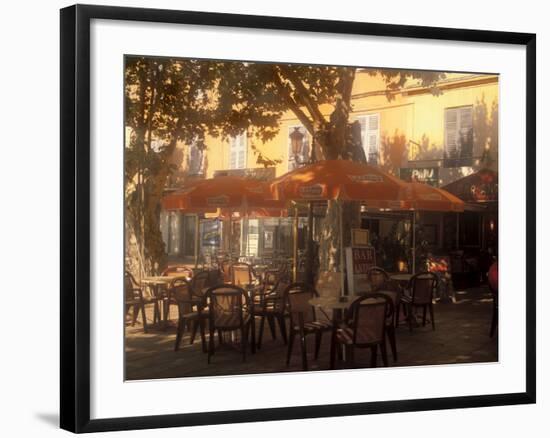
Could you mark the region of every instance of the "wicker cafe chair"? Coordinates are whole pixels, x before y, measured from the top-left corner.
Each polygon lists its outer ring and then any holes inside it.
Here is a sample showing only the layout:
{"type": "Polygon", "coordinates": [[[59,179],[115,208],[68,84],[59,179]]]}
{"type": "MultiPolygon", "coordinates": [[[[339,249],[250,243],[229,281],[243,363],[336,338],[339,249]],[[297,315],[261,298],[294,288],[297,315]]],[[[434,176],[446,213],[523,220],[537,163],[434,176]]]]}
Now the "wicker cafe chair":
{"type": "Polygon", "coordinates": [[[426,322],[426,313],[429,309],[431,319],[432,329],[435,330],[435,323],[433,305],[433,301],[432,303],[434,293],[437,288],[439,279],[436,274],[429,272],[423,272],[415,275],[410,279],[408,287],[409,295],[403,294],[401,297],[401,302],[404,306],[404,311],[408,321],[410,332],[413,329],[414,309],[421,307],[423,310],[423,318],[422,325],[425,326],[426,322]]]}
{"type": "Polygon", "coordinates": [[[386,347],[386,322],[388,318],[392,318],[394,310],[392,301],[387,295],[379,293],[367,293],[353,302],[350,308],[351,319],[347,326],[337,329],[336,336],[336,343],[342,345],[346,348],[346,356],[352,365],[354,362],[354,354],[355,348],[371,348],[371,367],[376,367],[377,361],[377,351],[379,346],[384,366],[388,366],[386,347]]]}
{"type": "Polygon", "coordinates": [[[248,311],[250,307],[248,296],[245,290],[237,286],[231,285],[220,285],[210,288],[206,293],[209,309],[209,332],[208,363],[211,363],[211,357],[215,352],[214,335],[217,330],[220,343],[224,332],[230,332],[239,331],[241,338],[241,347],[243,362],[246,358],[246,350],[248,337],[251,325],[252,319],[248,311]]]}
{"type": "Polygon", "coordinates": [[[371,267],[367,272],[367,278],[368,282],[371,286],[371,292],[376,292],[382,288],[386,282],[390,279],[389,276],[385,270],[379,267],[371,267]]]}
{"type": "Polygon", "coordinates": [[[306,336],[314,334],[316,338],[315,357],[317,360],[321,343],[323,333],[332,329],[332,325],[330,321],[317,320],[315,307],[310,304],[308,300],[320,296],[315,289],[310,285],[303,283],[292,283],[284,292],[284,298],[290,317],[290,329],[287,356],[287,367],[290,363],[295,335],[299,335],[300,339],[302,362],[303,371],[308,369],[306,346],[306,336]]]}
{"type": "Polygon", "coordinates": [[[258,349],[261,349],[265,320],[267,319],[273,340],[276,340],[276,331],[275,322],[278,323],[282,338],[285,345],[287,344],[287,335],[285,318],[286,314],[284,294],[290,284],[284,280],[276,281],[274,285],[264,284],[264,289],[260,297],[259,303],[254,303],[254,316],[260,317],[259,335],[257,345],[258,349]]]}
{"type": "Polygon", "coordinates": [[[209,271],[205,270],[195,273],[191,279],[191,289],[192,295],[196,298],[200,298],[204,299],[207,290],[215,284],[211,284],[211,275],[209,271]]]}
{"type": "Polygon", "coordinates": [[[397,281],[389,279],[381,285],[379,290],[376,292],[387,296],[392,301],[393,307],[393,312],[386,320],[386,333],[392,353],[394,361],[398,360],[395,330],[398,325],[399,312],[402,293],[402,289],[400,285],[397,281]]]}
{"type": "Polygon", "coordinates": [[[231,266],[230,271],[231,283],[246,289],[257,283],[255,280],[256,278],[255,274],[251,265],[247,263],[236,263],[231,266]]]}
{"type": "Polygon", "coordinates": [[[490,289],[493,301],[492,312],[491,325],[489,334],[490,338],[493,338],[497,329],[498,325],[498,291],[491,286],[490,285],[490,289]]]}
{"type": "Polygon", "coordinates": [[[492,312],[491,325],[489,334],[490,338],[493,338],[497,329],[498,325],[498,264],[496,261],[490,268],[488,272],[488,285],[492,296],[493,304],[492,312]]]}
{"type": "Polygon", "coordinates": [[[192,331],[191,344],[193,344],[197,329],[200,325],[201,333],[201,338],[203,351],[206,352],[205,328],[205,323],[209,313],[203,307],[203,300],[198,300],[193,296],[191,284],[184,278],[175,278],[172,282],[169,289],[170,299],[178,305],[178,321],[174,351],[178,351],[180,346],[181,340],[186,326],[192,331]]]}
{"type": "Polygon", "coordinates": [[[160,314],[158,306],[158,302],[155,298],[148,296],[146,297],[131,273],[125,270],[124,279],[125,307],[125,315],[127,315],[131,307],[133,311],[132,320],[132,326],[134,326],[140,311],[142,315],[142,321],[144,333],[147,333],[147,322],[145,310],[145,304],[153,304],[154,308],[154,324],[159,319],[160,321],[160,314]]]}

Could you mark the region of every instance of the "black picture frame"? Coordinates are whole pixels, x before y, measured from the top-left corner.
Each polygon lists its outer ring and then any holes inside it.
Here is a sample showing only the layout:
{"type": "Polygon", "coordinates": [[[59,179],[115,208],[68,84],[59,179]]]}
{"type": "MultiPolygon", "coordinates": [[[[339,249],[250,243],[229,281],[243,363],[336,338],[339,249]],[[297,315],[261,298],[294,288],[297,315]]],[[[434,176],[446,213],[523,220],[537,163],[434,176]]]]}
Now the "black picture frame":
{"type": "Polygon", "coordinates": [[[536,403],[535,301],[536,231],[535,141],[536,137],[535,97],[536,91],[536,38],[535,34],[337,21],[244,15],[118,7],[76,5],[61,10],[60,70],[61,98],[61,212],[61,272],[61,346],[60,427],[75,433],[261,421],[446,409],[536,403]],[[115,418],[90,419],[90,164],[90,22],[94,19],[121,20],[283,30],[429,39],[449,41],[501,43],[525,46],[526,50],[526,173],[526,317],[526,392],[405,400],[264,409],[115,418]]]}

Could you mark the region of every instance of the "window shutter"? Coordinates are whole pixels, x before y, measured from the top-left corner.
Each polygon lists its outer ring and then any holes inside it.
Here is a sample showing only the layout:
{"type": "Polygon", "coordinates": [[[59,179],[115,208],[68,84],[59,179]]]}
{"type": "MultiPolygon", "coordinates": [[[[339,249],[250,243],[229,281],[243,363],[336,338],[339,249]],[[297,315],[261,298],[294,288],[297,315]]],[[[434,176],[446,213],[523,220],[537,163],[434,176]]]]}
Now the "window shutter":
{"type": "Polygon", "coordinates": [[[370,114],[359,119],[361,128],[362,145],[364,150],[367,161],[370,164],[377,165],[378,163],[380,134],[379,133],[379,122],[380,118],[379,114],[370,114]]]}
{"type": "Polygon", "coordinates": [[[471,165],[473,157],[473,106],[465,106],[463,107],[445,109],[445,167],[454,167],[467,166],[471,165]]]}
{"type": "Polygon", "coordinates": [[[237,155],[236,140],[235,136],[230,139],[230,161],[229,168],[232,169],[236,169],[237,167],[237,155]]]}
{"type": "Polygon", "coordinates": [[[466,107],[458,109],[459,113],[458,121],[459,129],[462,134],[466,134],[473,127],[472,112],[472,107],[466,107]]]}
{"type": "Polygon", "coordinates": [[[365,156],[368,161],[368,139],[367,130],[368,116],[366,117],[360,117],[359,119],[361,130],[361,135],[362,147],[364,151],[365,156]]]}
{"type": "Polygon", "coordinates": [[[369,116],[368,127],[368,146],[369,154],[367,158],[370,164],[378,164],[379,144],[379,114],[373,114],[369,116]]]}
{"type": "Polygon", "coordinates": [[[242,134],[241,134],[236,138],[238,138],[237,143],[238,141],[238,153],[237,168],[242,169],[246,168],[246,164],[247,142],[247,136],[246,132],[242,134]]]}
{"type": "Polygon", "coordinates": [[[457,109],[445,109],[445,150],[447,158],[451,159],[457,156],[458,119],[458,114],[457,109]]]}
{"type": "Polygon", "coordinates": [[[245,132],[230,139],[230,169],[242,169],[246,168],[247,150],[247,136],[246,132],[245,132]]]}

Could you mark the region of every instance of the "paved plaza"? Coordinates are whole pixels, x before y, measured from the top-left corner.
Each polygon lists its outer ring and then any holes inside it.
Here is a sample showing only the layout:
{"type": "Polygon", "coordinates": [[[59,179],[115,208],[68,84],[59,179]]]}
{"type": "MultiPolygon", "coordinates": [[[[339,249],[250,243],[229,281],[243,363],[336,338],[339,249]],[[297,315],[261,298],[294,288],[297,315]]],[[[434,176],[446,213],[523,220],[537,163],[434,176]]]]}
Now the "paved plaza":
{"type": "MultiPolygon", "coordinates": [[[[207,355],[201,351],[200,336],[193,345],[189,345],[189,333],[186,332],[179,351],[174,351],[176,307],[172,307],[172,320],[168,327],[152,327],[145,335],[140,324],[126,327],[126,379],[130,380],[225,375],[268,373],[302,370],[299,343],[295,342],[290,366],[286,366],[286,347],[280,337],[273,341],[267,323],[264,332],[262,348],[252,355],[248,350],[246,361],[242,361],[241,354],[232,347],[230,342],[217,349],[211,364],[207,364],[207,355]]],[[[431,324],[417,327],[411,332],[404,322],[396,329],[398,360],[394,362],[388,347],[389,365],[394,367],[491,362],[498,361],[498,334],[493,339],[489,337],[492,309],[492,298],[488,289],[483,287],[456,292],[456,302],[435,303],[435,314],[436,330],[432,331],[431,324]]],[[[329,369],[330,333],[324,335],[318,361],[313,358],[313,338],[308,340],[308,362],[311,371],[329,369]]],[[[355,355],[355,367],[370,367],[370,351],[358,349],[355,355]]],[[[382,365],[378,353],[378,366],[382,365]]],[[[349,366],[341,362],[338,367],[349,366]]]]}

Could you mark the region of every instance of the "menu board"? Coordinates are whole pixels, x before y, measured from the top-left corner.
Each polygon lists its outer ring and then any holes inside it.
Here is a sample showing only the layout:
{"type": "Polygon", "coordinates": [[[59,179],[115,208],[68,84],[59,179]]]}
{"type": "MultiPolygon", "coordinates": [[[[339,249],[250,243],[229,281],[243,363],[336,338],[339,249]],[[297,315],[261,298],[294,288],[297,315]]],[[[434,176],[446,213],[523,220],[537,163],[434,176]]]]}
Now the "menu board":
{"type": "Polygon", "coordinates": [[[353,295],[354,294],[364,292],[368,290],[366,274],[370,268],[376,266],[375,253],[374,247],[370,246],[363,247],[349,247],[345,248],[347,277],[349,294],[353,295]]]}

